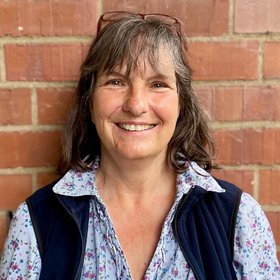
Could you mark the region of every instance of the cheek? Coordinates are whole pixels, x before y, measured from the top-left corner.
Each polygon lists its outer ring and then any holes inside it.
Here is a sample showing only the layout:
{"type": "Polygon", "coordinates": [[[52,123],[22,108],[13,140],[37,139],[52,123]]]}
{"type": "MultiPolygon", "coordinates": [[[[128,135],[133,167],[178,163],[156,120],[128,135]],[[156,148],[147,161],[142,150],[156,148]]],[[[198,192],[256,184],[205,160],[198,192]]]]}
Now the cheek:
{"type": "Polygon", "coordinates": [[[106,93],[98,92],[93,99],[92,104],[92,115],[91,113],[93,123],[95,123],[95,124],[99,122],[110,121],[116,111],[118,111],[121,106],[120,104],[121,104],[119,99],[114,97],[111,95],[106,93]]]}
{"type": "Polygon", "coordinates": [[[178,117],[179,117],[179,99],[177,94],[173,94],[175,95],[171,95],[164,98],[159,99],[156,104],[160,111],[165,120],[176,122],[178,117]]]}

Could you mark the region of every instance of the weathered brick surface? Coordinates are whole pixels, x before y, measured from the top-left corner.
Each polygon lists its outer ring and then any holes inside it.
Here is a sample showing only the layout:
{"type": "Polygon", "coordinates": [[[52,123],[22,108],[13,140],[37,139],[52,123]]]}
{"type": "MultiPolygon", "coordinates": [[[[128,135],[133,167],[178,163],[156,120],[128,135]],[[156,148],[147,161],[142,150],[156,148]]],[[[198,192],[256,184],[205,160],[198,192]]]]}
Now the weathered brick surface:
{"type": "Polygon", "coordinates": [[[70,106],[72,104],[73,100],[74,89],[66,88],[45,88],[41,89],[37,89],[38,111],[38,122],[41,124],[64,124],[68,115],[70,106]]]}
{"type": "Polygon", "coordinates": [[[264,47],[264,77],[267,78],[280,78],[280,55],[279,57],[280,49],[280,42],[267,42],[264,47]]]}
{"type": "Polygon", "coordinates": [[[255,41],[243,41],[241,42],[192,42],[188,44],[189,57],[190,63],[194,71],[193,76],[194,80],[253,80],[258,79],[258,51],[259,43],[255,41]]]}
{"type": "Polygon", "coordinates": [[[279,18],[280,2],[277,0],[253,0],[255,1],[247,0],[235,0],[235,15],[234,28],[235,32],[242,33],[257,33],[276,32],[280,32],[280,23],[279,18]]]}
{"type": "Polygon", "coordinates": [[[24,89],[18,88],[20,89],[0,89],[0,125],[16,125],[31,124],[31,89],[24,89]]]}
{"type": "Polygon", "coordinates": [[[137,1],[131,0],[121,0],[117,1],[103,0],[103,7],[104,11],[120,10],[131,11],[135,11],[145,13],[160,13],[172,15],[180,19],[184,25],[186,34],[190,36],[206,35],[204,36],[213,35],[221,35],[228,32],[229,0],[202,0],[198,1],[194,0],[187,0],[189,1],[179,0],[176,1],[170,0],[163,1],[159,0],[141,0],[137,1]]]}
{"type": "MultiPolygon", "coordinates": [[[[273,233],[276,243],[279,244],[280,242],[280,212],[266,212],[267,217],[270,223],[273,233]]],[[[279,261],[279,258],[278,259],[279,261]]]]}
{"type": "Polygon", "coordinates": [[[249,87],[249,86],[244,88],[243,107],[244,108],[243,113],[243,121],[255,121],[259,120],[274,121],[280,121],[280,86],[267,86],[253,87],[255,86],[249,87]]]}
{"type": "Polygon", "coordinates": [[[8,230],[9,223],[9,219],[7,215],[0,216],[0,252],[2,252],[4,244],[8,230]]]}
{"type": "Polygon", "coordinates": [[[0,200],[1,210],[5,210],[7,209],[11,210],[15,210],[21,202],[23,202],[32,192],[32,179],[30,174],[17,174],[15,175],[0,175],[0,200]]]}
{"type": "Polygon", "coordinates": [[[259,121],[263,120],[270,121],[280,121],[280,87],[268,85],[269,86],[244,86],[234,87],[230,86],[226,87],[197,87],[196,90],[197,95],[206,112],[210,115],[212,120],[217,121],[259,121]]]}
{"type": "Polygon", "coordinates": [[[45,186],[53,182],[59,178],[61,176],[56,173],[58,172],[46,172],[42,173],[42,172],[37,174],[37,188],[40,188],[45,186]]]}
{"type": "Polygon", "coordinates": [[[218,130],[214,133],[217,144],[218,150],[218,156],[217,161],[222,164],[260,164],[264,163],[268,164],[279,163],[280,161],[280,148],[279,144],[280,134],[280,129],[274,129],[254,129],[232,130],[218,130]]]}
{"type": "Polygon", "coordinates": [[[280,163],[280,144],[279,146],[280,140],[280,129],[266,129],[263,133],[263,159],[262,164],[269,164],[271,165],[280,163]]]}
{"type": "Polygon", "coordinates": [[[280,204],[280,190],[279,186],[280,178],[280,170],[273,170],[267,169],[269,170],[261,170],[260,173],[260,202],[263,204],[271,204],[276,205],[280,204]]]}
{"type": "Polygon", "coordinates": [[[244,191],[252,195],[253,195],[254,179],[254,174],[252,171],[238,170],[229,170],[217,169],[212,172],[214,176],[218,178],[223,178],[221,179],[226,180],[234,184],[240,188],[244,191]]]}
{"type": "Polygon", "coordinates": [[[236,165],[241,164],[244,156],[243,155],[243,149],[242,151],[244,135],[243,137],[244,132],[240,130],[221,130],[219,131],[215,131],[214,135],[215,137],[217,148],[217,154],[218,152],[217,159],[218,163],[223,164],[232,164],[236,165]]]}
{"type": "Polygon", "coordinates": [[[61,0],[51,1],[39,1],[17,0],[11,1],[0,1],[0,35],[25,36],[37,35],[40,36],[75,35],[94,34],[96,31],[96,26],[98,11],[97,9],[98,1],[87,0],[73,1],[65,1],[61,0]]]}
{"type": "Polygon", "coordinates": [[[79,68],[82,61],[83,52],[83,48],[82,44],[77,43],[75,44],[47,44],[17,45],[9,44],[5,45],[6,70],[7,74],[7,80],[12,81],[68,81],[77,80],[79,73],[79,68]]]}
{"type": "Polygon", "coordinates": [[[59,158],[60,152],[60,131],[52,131],[50,132],[0,132],[0,153],[1,155],[0,168],[31,167],[39,167],[56,166],[59,158]]]}
{"type": "Polygon", "coordinates": [[[204,87],[202,88],[197,88],[196,92],[205,110],[211,117],[212,121],[238,121],[242,120],[243,112],[243,91],[241,87],[204,87]]]}

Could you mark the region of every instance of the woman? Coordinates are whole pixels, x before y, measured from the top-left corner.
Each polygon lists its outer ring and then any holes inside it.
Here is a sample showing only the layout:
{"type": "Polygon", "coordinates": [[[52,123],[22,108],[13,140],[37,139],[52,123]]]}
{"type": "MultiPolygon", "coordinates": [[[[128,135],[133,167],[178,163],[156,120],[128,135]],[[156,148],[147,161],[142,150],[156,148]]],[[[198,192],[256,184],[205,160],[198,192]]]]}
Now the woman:
{"type": "Polygon", "coordinates": [[[76,101],[65,130],[63,169],[66,173],[61,179],[38,191],[19,207],[12,222],[1,263],[1,279],[250,279],[280,279],[280,275],[273,236],[266,217],[255,200],[229,183],[215,179],[206,172],[212,170],[213,143],[208,132],[207,123],[199,106],[191,85],[191,71],[184,55],[184,46],[180,24],[176,18],[163,15],[146,15],[112,11],[101,16],[98,25],[98,33],[81,68],[81,75],[76,94],[76,101]]]}

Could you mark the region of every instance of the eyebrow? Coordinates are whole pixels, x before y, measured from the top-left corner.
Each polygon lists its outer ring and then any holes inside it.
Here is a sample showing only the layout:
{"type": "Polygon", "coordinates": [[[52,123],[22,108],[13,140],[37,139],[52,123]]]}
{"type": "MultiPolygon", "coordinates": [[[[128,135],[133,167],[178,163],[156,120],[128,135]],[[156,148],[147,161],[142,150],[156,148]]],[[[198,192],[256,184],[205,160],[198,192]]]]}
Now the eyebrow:
{"type": "Polygon", "coordinates": [[[151,79],[162,79],[166,80],[171,78],[171,77],[165,74],[161,73],[158,73],[154,75],[148,78],[151,79]]]}
{"type": "MultiPolygon", "coordinates": [[[[171,78],[171,77],[163,73],[156,73],[156,74],[149,77],[147,78],[150,80],[156,79],[155,80],[159,79],[162,80],[160,79],[167,80],[171,78]]],[[[125,78],[129,78],[129,75],[120,73],[121,72],[115,71],[113,71],[109,73],[105,73],[102,75],[107,76],[116,76],[125,78]]]]}

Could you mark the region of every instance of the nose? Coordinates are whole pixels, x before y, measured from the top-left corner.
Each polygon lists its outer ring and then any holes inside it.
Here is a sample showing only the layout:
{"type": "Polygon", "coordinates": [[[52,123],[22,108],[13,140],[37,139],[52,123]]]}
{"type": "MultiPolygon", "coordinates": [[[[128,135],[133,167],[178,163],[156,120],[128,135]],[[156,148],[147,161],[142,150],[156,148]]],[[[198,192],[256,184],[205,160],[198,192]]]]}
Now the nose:
{"type": "Polygon", "coordinates": [[[131,85],[127,93],[126,98],[123,104],[123,110],[130,113],[135,116],[139,116],[144,113],[148,111],[149,105],[148,99],[148,95],[143,86],[133,86],[131,85]]]}

